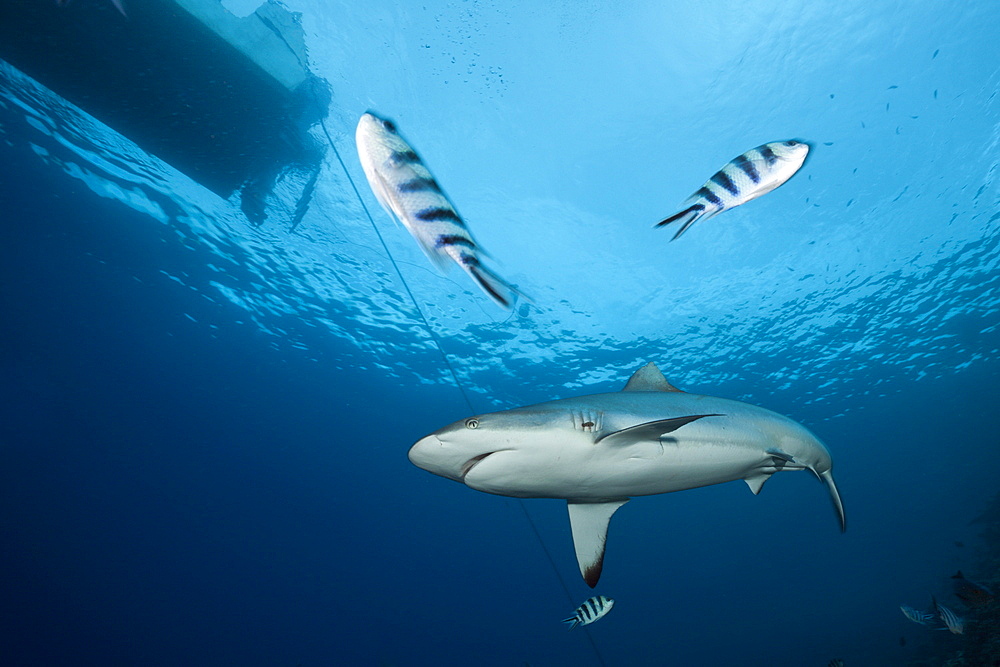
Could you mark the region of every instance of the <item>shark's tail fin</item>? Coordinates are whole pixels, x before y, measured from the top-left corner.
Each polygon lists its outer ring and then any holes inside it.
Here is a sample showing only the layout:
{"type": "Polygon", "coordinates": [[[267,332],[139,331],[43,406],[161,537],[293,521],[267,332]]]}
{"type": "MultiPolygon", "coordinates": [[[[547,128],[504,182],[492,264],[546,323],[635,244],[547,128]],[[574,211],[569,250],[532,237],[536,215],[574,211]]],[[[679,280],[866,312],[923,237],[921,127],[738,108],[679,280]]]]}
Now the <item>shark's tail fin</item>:
{"type": "Polygon", "coordinates": [[[831,499],[838,516],[842,532],[846,530],[846,519],[843,504],[838,490],[830,470],[816,474],[826,485],[829,491],[831,499]]]}

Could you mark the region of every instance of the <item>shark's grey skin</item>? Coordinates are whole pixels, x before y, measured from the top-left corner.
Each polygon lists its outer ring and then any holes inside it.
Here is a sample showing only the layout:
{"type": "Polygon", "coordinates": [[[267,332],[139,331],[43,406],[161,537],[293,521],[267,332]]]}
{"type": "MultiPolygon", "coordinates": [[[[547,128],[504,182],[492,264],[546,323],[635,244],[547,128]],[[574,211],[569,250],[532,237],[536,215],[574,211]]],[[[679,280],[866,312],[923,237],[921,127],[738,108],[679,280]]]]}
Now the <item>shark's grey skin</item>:
{"type": "Polygon", "coordinates": [[[567,500],[579,567],[588,585],[595,586],[601,574],[607,527],[613,513],[631,497],[672,492],[742,479],[756,495],[770,475],[782,470],[811,470],[827,485],[843,530],[846,525],[842,503],[832,476],[832,460],[825,446],[803,426],[774,412],[737,401],[682,392],[670,385],[652,362],[635,372],[623,391],[564,399],[477,416],[453,423],[418,441],[410,450],[409,459],[415,466],[487,493],[520,498],[557,498],[567,500]]]}

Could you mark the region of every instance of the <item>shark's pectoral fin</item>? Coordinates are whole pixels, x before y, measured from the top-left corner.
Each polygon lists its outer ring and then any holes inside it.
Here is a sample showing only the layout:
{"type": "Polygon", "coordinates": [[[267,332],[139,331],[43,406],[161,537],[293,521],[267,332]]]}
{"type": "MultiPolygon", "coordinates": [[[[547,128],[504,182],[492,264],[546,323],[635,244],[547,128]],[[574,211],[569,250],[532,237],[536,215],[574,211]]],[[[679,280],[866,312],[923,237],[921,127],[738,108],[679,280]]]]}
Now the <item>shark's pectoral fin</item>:
{"type": "Polygon", "coordinates": [[[609,433],[598,438],[594,444],[604,443],[611,445],[625,445],[643,441],[655,440],[692,422],[705,417],[724,416],[719,414],[703,414],[686,416],[647,422],[609,433]]]}
{"type": "Polygon", "coordinates": [[[682,392],[669,383],[663,374],[653,362],[649,362],[633,374],[622,391],[655,391],[682,392]]]}
{"type": "Polygon", "coordinates": [[[615,511],[628,501],[628,498],[595,503],[568,501],[568,509],[575,550],[580,570],[585,582],[592,588],[596,586],[602,572],[607,531],[610,520],[615,511]]]}

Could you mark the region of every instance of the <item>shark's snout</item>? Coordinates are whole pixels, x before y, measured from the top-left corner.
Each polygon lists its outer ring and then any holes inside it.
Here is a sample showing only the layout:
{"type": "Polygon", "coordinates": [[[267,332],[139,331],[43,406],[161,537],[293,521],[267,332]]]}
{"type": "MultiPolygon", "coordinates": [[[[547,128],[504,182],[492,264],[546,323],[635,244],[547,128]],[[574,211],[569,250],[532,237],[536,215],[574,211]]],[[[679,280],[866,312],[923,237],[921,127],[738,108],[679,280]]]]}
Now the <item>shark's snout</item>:
{"type": "Polygon", "coordinates": [[[495,451],[486,451],[478,450],[441,438],[436,434],[431,434],[421,439],[411,447],[408,455],[409,459],[415,466],[432,473],[459,482],[463,482],[465,477],[475,466],[495,451]]]}
{"type": "Polygon", "coordinates": [[[433,433],[417,441],[409,450],[408,457],[412,464],[431,473],[457,480],[461,478],[448,472],[446,461],[447,457],[442,443],[433,433]]]}

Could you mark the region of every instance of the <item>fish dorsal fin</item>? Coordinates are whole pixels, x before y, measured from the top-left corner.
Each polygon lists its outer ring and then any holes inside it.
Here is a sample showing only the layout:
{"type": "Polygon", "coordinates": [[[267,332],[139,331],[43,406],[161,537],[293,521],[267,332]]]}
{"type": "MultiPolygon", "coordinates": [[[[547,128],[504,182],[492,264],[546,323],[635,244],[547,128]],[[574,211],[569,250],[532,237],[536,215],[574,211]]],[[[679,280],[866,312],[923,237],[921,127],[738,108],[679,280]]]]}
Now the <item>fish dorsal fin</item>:
{"type": "Polygon", "coordinates": [[[622,391],[649,391],[680,392],[680,390],[670,384],[662,373],[653,362],[649,362],[633,374],[622,391]]]}
{"type": "Polygon", "coordinates": [[[575,550],[580,571],[586,583],[592,588],[596,586],[602,572],[608,526],[612,516],[628,499],[624,499],[593,503],[568,501],[568,510],[575,550]]]}
{"type": "Polygon", "coordinates": [[[674,431],[694,421],[707,417],[724,416],[719,414],[703,414],[701,415],[692,415],[647,422],[609,433],[597,439],[594,444],[604,443],[611,446],[631,444],[642,441],[658,440],[661,436],[674,431]]]}

